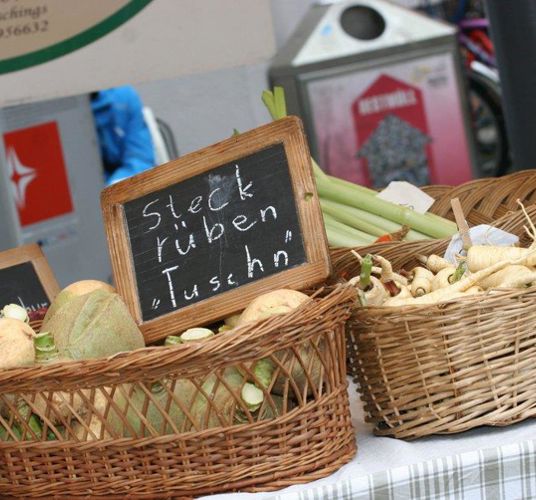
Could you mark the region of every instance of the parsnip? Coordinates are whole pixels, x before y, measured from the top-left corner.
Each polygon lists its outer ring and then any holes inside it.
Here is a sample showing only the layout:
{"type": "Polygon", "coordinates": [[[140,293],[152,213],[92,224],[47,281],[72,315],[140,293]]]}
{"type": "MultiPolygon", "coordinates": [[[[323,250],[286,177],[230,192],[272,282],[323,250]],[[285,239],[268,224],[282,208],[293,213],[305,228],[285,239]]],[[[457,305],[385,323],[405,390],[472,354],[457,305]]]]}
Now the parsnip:
{"type": "Polygon", "coordinates": [[[443,269],[452,266],[452,263],[441,257],[437,255],[433,254],[429,256],[417,255],[417,260],[423,264],[433,273],[437,273],[443,269]]]}
{"type": "Polygon", "coordinates": [[[518,260],[499,262],[487,268],[463,278],[460,280],[444,288],[439,289],[420,297],[409,299],[404,299],[396,301],[389,301],[389,305],[394,306],[430,304],[447,301],[458,297],[472,287],[479,284],[484,279],[507,266],[518,263],[524,259],[518,260]]]}
{"type": "Polygon", "coordinates": [[[378,255],[374,255],[373,258],[375,260],[380,264],[381,268],[381,281],[384,283],[391,281],[399,286],[407,286],[408,282],[406,278],[398,274],[393,272],[392,266],[390,262],[382,256],[378,255]]]}
{"type": "Polygon", "coordinates": [[[505,280],[498,288],[523,288],[529,286],[533,286],[536,281],[536,272],[532,271],[522,276],[519,276],[515,278],[505,280]]]}
{"type": "Polygon", "coordinates": [[[520,260],[525,266],[536,266],[536,252],[532,249],[528,248],[473,245],[468,250],[466,259],[467,267],[470,272],[477,272],[501,261],[509,261],[520,260]]]}
{"type": "Polygon", "coordinates": [[[421,296],[431,291],[432,281],[434,277],[433,273],[427,269],[423,267],[417,267],[412,270],[413,278],[410,289],[413,296],[421,296]]]}
{"type": "Polygon", "coordinates": [[[451,266],[452,267],[444,268],[437,273],[433,278],[431,284],[431,291],[435,291],[449,286],[451,284],[453,275],[456,271],[456,268],[451,266]]]}
{"type": "MultiPolygon", "coordinates": [[[[372,266],[372,274],[380,274],[380,280],[384,283],[391,281],[395,282],[398,285],[406,286],[408,283],[407,279],[403,276],[397,273],[393,272],[391,263],[386,259],[378,255],[374,255],[373,258],[375,260],[380,264],[380,267],[372,266]]],[[[361,264],[364,258],[358,253],[354,250],[351,250],[351,252],[357,259],[361,264]]]]}
{"type": "Polygon", "coordinates": [[[511,265],[493,274],[479,283],[485,289],[504,287],[511,287],[510,283],[515,282],[519,279],[523,279],[527,276],[534,274],[528,267],[521,265],[511,265]]]}
{"type": "Polygon", "coordinates": [[[399,294],[392,298],[402,299],[405,298],[412,298],[413,296],[411,292],[409,287],[405,286],[402,286],[400,289],[399,294]]]}
{"type": "MultiPolygon", "coordinates": [[[[370,279],[371,283],[369,289],[365,291],[362,291],[363,301],[362,305],[369,306],[374,306],[381,305],[388,297],[389,299],[389,294],[385,288],[383,284],[377,277],[371,276],[370,279]]],[[[350,280],[349,283],[357,288],[359,281],[359,277],[355,277],[350,280]]]]}

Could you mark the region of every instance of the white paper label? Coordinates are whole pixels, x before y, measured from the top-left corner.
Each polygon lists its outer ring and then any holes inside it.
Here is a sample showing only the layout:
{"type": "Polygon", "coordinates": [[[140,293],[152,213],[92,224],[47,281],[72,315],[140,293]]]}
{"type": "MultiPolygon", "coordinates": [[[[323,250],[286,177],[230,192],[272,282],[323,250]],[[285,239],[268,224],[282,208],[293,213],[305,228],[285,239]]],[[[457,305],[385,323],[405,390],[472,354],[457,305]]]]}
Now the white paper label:
{"type": "Polygon", "coordinates": [[[416,212],[422,214],[426,213],[435,201],[433,198],[412,184],[404,181],[393,181],[383,190],[377,196],[382,199],[393,203],[411,208],[416,212]]]}

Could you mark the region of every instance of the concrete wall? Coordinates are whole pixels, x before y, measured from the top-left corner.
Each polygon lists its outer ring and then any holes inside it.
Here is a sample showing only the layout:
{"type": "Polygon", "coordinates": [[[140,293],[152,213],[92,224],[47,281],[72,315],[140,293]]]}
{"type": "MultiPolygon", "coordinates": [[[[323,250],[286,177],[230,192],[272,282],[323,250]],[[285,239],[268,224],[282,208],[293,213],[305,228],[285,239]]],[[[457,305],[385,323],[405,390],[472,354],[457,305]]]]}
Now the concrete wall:
{"type": "MultiPolygon", "coordinates": [[[[156,116],[167,122],[173,130],[180,155],[193,151],[228,137],[232,134],[234,128],[244,131],[268,122],[270,118],[261,101],[261,93],[267,86],[267,71],[269,60],[264,63],[210,72],[169,80],[153,82],[136,86],[145,104],[152,108],[156,116]]],[[[291,34],[314,0],[271,0],[275,36],[277,48],[281,46],[291,34]]]]}

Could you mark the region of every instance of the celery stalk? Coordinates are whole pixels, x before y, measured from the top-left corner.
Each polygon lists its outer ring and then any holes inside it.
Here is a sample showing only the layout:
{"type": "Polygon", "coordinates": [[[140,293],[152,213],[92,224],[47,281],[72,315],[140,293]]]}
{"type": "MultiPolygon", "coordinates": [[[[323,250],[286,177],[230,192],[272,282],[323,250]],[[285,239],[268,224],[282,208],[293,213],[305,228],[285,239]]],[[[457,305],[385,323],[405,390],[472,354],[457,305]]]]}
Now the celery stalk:
{"type": "Polygon", "coordinates": [[[332,247],[338,247],[351,248],[365,246],[365,243],[352,237],[347,236],[345,232],[340,232],[339,230],[335,229],[328,225],[326,225],[326,232],[328,237],[329,245],[332,247]]]}
{"type": "Polygon", "coordinates": [[[338,227],[334,226],[329,220],[325,220],[325,227],[330,247],[357,247],[364,246],[370,244],[370,242],[364,239],[349,234],[346,230],[342,230],[338,227]]]}
{"type": "Polygon", "coordinates": [[[345,232],[350,236],[354,237],[363,241],[367,243],[372,243],[376,240],[375,236],[358,229],[349,226],[337,220],[333,217],[327,213],[323,213],[324,221],[333,227],[345,232]]]}
{"type": "MultiPolygon", "coordinates": [[[[327,179],[333,182],[338,185],[345,186],[356,191],[356,197],[360,193],[364,193],[375,197],[378,193],[374,190],[351,182],[346,180],[324,174],[327,179]]],[[[457,231],[457,227],[454,222],[437,215],[430,212],[426,212],[428,213],[420,214],[441,224],[442,224],[446,227],[452,227],[452,234],[455,234],[457,231]]]]}
{"type": "MultiPolygon", "coordinates": [[[[401,225],[374,214],[359,209],[321,198],[320,202],[323,213],[330,215],[340,222],[373,235],[378,236],[393,233],[401,229],[401,225]]],[[[429,239],[431,237],[411,229],[403,240],[410,241],[415,241],[429,239]]]]}
{"type": "Polygon", "coordinates": [[[358,208],[378,215],[403,225],[407,225],[420,232],[439,239],[449,237],[456,233],[456,229],[452,229],[452,225],[448,220],[441,224],[436,220],[431,220],[425,216],[405,207],[388,202],[377,197],[376,194],[372,195],[365,192],[356,192],[356,190],[344,184],[337,184],[327,178],[316,177],[317,189],[320,197],[358,208]]]}

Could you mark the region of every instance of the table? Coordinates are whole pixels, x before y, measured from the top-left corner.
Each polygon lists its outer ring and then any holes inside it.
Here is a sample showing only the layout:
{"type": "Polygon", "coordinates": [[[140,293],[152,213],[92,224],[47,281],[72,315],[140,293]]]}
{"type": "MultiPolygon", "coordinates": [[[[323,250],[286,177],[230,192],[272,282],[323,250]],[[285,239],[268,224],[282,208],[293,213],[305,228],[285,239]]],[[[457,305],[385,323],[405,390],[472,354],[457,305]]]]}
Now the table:
{"type": "Polygon", "coordinates": [[[234,493],[201,497],[207,500],[309,500],[414,499],[525,499],[536,498],[536,419],[501,428],[483,427],[459,434],[435,436],[408,442],[391,438],[373,436],[371,425],[364,422],[363,407],[356,393],[354,384],[350,383],[349,390],[352,412],[352,420],[356,433],[358,452],[352,461],[328,477],[311,483],[293,486],[275,492],[261,493],[234,493]]]}

